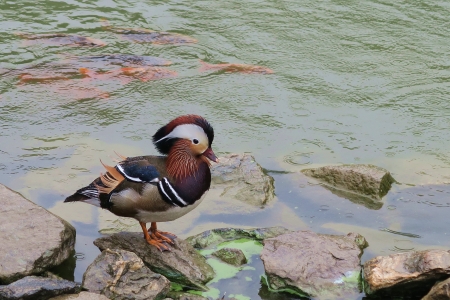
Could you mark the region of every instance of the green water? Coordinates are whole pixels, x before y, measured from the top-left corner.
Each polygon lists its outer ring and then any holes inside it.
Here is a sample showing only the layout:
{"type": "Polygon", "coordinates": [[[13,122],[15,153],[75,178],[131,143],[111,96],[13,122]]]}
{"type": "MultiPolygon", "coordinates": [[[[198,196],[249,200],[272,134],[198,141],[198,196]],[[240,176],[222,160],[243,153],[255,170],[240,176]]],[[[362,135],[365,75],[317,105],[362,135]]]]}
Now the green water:
{"type": "Polygon", "coordinates": [[[0,182],[64,218],[77,228],[77,258],[74,279],[80,281],[84,270],[99,253],[92,243],[102,229],[117,225],[117,218],[108,212],[83,204],[62,204],[64,198],[96,177],[101,170],[99,159],[111,163],[115,151],[128,156],[156,153],[149,139],[158,127],[180,114],[193,113],[203,115],[213,124],[216,134],[213,147],[217,154],[250,152],[275,179],[277,199],[264,210],[250,210],[243,213],[231,204],[219,205],[220,199],[206,199],[200,207],[181,219],[160,226],[183,237],[212,228],[234,225],[262,227],[280,225],[293,229],[310,229],[320,232],[346,233],[354,230],[365,236],[370,244],[361,260],[402,250],[449,247],[450,177],[450,101],[450,30],[448,23],[450,4],[444,1],[243,1],[72,1],[0,1],[0,126],[0,182]],[[74,97],[86,88],[80,79],[57,91],[49,84],[19,84],[19,76],[28,69],[65,60],[71,56],[106,54],[117,53],[157,56],[174,62],[167,68],[178,73],[176,78],[142,82],[138,80],[125,84],[115,81],[92,82],[93,88],[109,93],[108,98],[74,97]],[[303,168],[338,163],[371,163],[390,170],[398,182],[387,196],[381,209],[373,210],[341,198],[308,183],[296,173],[303,168]],[[131,42],[103,28],[106,21],[113,26],[161,30],[193,36],[199,42],[191,45],[157,45],[131,42]],[[108,45],[94,48],[28,43],[17,36],[15,32],[40,33],[72,33],[103,40],[108,45]],[[228,62],[262,65],[275,71],[269,75],[210,72],[199,72],[200,60],[212,63],[228,62]],[[399,235],[392,232],[406,232],[411,236],[399,235]],[[270,171],[291,171],[286,174],[270,171]]]}

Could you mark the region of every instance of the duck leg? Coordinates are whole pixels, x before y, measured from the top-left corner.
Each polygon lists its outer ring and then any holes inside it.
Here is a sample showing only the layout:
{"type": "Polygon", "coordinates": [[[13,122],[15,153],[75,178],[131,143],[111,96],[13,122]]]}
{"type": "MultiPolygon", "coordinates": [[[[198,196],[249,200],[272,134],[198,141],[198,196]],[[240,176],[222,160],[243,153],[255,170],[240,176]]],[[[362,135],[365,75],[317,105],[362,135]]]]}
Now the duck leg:
{"type": "Polygon", "coordinates": [[[144,233],[144,237],[148,244],[155,246],[158,250],[162,251],[161,252],[165,250],[170,251],[170,248],[166,245],[162,242],[164,242],[164,240],[159,239],[153,234],[152,233],[153,237],[150,235],[146,227],[146,223],[140,222],[139,223],[144,233]]]}
{"type": "Polygon", "coordinates": [[[175,239],[177,236],[175,234],[168,232],[158,231],[156,222],[151,222],[151,227],[147,230],[150,231],[150,234],[153,239],[157,239],[157,240],[166,242],[170,244],[174,244],[173,239],[175,239]],[[169,237],[166,236],[168,235],[169,237]]]}

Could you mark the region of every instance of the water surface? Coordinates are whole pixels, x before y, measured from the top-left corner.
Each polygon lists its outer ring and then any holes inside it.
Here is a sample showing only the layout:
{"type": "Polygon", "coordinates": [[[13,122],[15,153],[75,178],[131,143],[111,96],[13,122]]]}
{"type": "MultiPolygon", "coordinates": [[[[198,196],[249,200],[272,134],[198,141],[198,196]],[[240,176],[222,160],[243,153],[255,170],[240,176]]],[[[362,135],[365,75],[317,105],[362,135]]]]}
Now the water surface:
{"type": "Polygon", "coordinates": [[[203,115],[213,124],[216,134],[214,149],[217,154],[250,152],[275,179],[277,199],[264,210],[249,210],[242,214],[231,204],[222,204],[211,196],[196,210],[181,219],[160,226],[183,237],[219,226],[285,226],[291,229],[309,229],[324,233],[359,232],[368,239],[370,246],[364,253],[362,260],[399,251],[450,246],[449,223],[450,141],[448,131],[450,124],[450,65],[449,61],[450,31],[448,24],[450,5],[444,1],[393,2],[389,1],[209,1],[60,1],[0,1],[0,147],[0,182],[15,190],[67,220],[77,228],[75,280],[80,281],[86,268],[99,253],[92,243],[102,229],[112,227],[129,228],[108,212],[83,204],[63,205],[62,200],[78,188],[88,183],[102,171],[98,159],[112,163],[113,150],[128,156],[156,153],[150,141],[153,134],[159,127],[180,114],[191,113],[203,115]],[[18,76],[27,70],[65,60],[69,57],[99,55],[116,53],[156,56],[174,62],[167,68],[178,73],[176,78],[142,82],[138,80],[125,84],[115,81],[83,82],[77,79],[55,88],[53,84],[35,83],[19,84],[18,76]],[[383,207],[375,210],[336,196],[318,186],[312,186],[297,172],[303,168],[342,163],[370,163],[388,169],[398,182],[385,198],[383,207]],[[192,36],[199,43],[187,45],[156,45],[132,42],[104,29],[105,21],[114,26],[160,30],[192,36]],[[77,34],[103,40],[108,45],[96,48],[47,45],[43,43],[26,43],[15,32],[77,34]],[[199,71],[200,60],[210,63],[228,62],[261,65],[274,70],[276,74],[264,75],[199,71]],[[106,98],[92,93],[92,88],[109,94],[106,98]]]}

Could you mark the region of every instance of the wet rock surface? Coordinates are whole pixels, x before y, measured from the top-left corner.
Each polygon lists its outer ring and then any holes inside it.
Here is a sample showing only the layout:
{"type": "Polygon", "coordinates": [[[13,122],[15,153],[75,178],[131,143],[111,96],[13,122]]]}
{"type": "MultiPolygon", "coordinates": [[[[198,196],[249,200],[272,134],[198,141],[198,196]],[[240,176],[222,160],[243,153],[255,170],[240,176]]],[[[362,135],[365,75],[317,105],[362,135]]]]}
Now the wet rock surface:
{"type": "Polygon", "coordinates": [[[23,300],[45,300],[63,294],[74,293],[78,292],[81,288],[79,284],[70,281],[59,279],[55,279],[33,276],[27,276],[8,285],[0,286],[0,299],[23,300]]]}
{"type": "Polygon", "coordinates": [[[423,300],[446,300],[450,299],[450,278],[440,282],[436,283],[430,291],[426,296],[421,299],[423,300]]]}
{"type": "Polygon", "coordinates": [[[7,284],[29,275],[41,273],[48,269],[60,264],[74,253],[75,235],[75,229],[67,222],[49,212],[45,209],[37,205],[26,199],[19,194],[10,190],[4,186],[0,184],[0,224],[2,224],[2,229],[0,232],[0,253],[2,254],[0,258],[0,284],[7,284]]]}
{"type": "Polygon", "coordinates": [[[106,249],[100,254],[88,268],[83,277],[83,287],[91,292],[102,294],[111,299],[143,299],[162,299],[166,295],[170,288],[170,281],[162,275],[152,272],[137,255],[131,252],[118,249],[114,250],[106,249]]]}
{"type": "Polygon", "coordinates": [[[243,251],[239,249],[229,248],[223,248],[221,249],[216,251],[212,253],[212,255],[229,264],[236,266],[240,266],[247,263],[247,260],[243,251]]]}
{"type": "Polygon", "coordinates": [[[379,256],[367,261],[364,265],[364,277],[367,283],[366,288],[366,294],[377,293],[385,290],[396,287],[400,285],[405,288],[418,285],[418,283],[427,283],[448,277],[450,276],[450,251],[442,250],[426,250],[424,251],[414,251],[394,254],[387,256],[379,256]]]}
{"type": "MultiPolygon", "coordinates": [[[[379,202],[383,196],[385,196],[391,187],[391,184],[395,182],[395,180],[387,170],[373,165],[361,164],[351,165],[328,166],[312,169],[305,169],[301,171],[306,175],[315,178],[326,185],[328,185],[335,194],[342,197],[347,198],[354,202],[365,201],[357,198],[357,194],[366,197],[375,202],[368,204],[376,205],[376,202],[379,202]]],[[[379,208],[382,206],[378,204],[379,208]]]]}
{"type": "Polygon", "coordinates": [[[196,251],[190,244],[183,240],[178,238],[174,239],[175,244],[170,246],[171,251],[160,252],[157,248],[150,245],[144,240],[142,233],[121,232],[107,237],[100,238],[94,241],[94,244],[102,250],[108,249],[120,249],[133,252],[153,271],[163,275],[172,281],[195,290],[207,290],[204,284],[214,277],[214,271],[207,263],[205,258],[196,251]]]}
{"type": "Polygon", "coordinates": [[[254,157],[248,154],[231,154],[220,158],[220,163],[213,165],[211,169],[212,177],[212,183],[211,190],[218,189],[222,191],[219,197],[228,197],[239,200],[254,206],[263,206],[269,202],[274,198],[274,181],[272,177],[265,174],[261,166],[255,162],[254,157]]]}
{"type": "Polygon", "coordinates": [[[50,299],[48,300],[108,300],[110,299],[105,296],[100,294],[88,292],[82,291],[84,292],[82,292],[78,294],[70,294],[58,296],[50,299]]]}
{"type": "Polygon", "coordinates": [[[263,240],[264,246],[261,256],[266,273],[268,284],[271,290],[279,291],[290,290],[300,295],[322,299],[335,299],[340,298],[347,299],[360,293],[361,275],[360,258],[362,254],[362,250],[368,244],[360,234],[350,233],[346,236],[318,234],[308,231],[298,231],[263,240]]]}
{"type": "Polygon", "coordinates": [[[255,228],[251,229],[229,228],[219,228],[206,231],[188,238],[185,240],[189,243],[194,247],[198,249],[202,249],[207,247],[216,245],[226,241],[229,241],[238,239],[245,238],[261,241],[267,238],[275,237],[291,231],[287,229],[282,227],[270,227],[268,228],[255,228]]]}

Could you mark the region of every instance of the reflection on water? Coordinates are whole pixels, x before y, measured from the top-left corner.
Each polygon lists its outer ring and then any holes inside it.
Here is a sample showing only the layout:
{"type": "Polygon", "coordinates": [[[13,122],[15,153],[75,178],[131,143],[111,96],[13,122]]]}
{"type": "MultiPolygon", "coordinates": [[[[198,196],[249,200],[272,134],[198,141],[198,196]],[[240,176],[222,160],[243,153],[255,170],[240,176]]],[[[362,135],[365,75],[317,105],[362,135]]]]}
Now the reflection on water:
{"type": "MultiPolygon", "coordinates": [[[[215,153],[250,152],[265,169],[283,171],[270,173],[275,179],[277,200],[261,211],[221,202],[213,197],[184,218],[164,225],[183,236],[211,228],[234,225],[263,227],[281,225],[294,229],[308,228],[323,233],[357,231],[366,237],[370,244],[362,260],[401,249],[423,249],[429,247],[449,247],[448,227],[450,167],[450,140],[446,138],[450,126],[448,45],[450,41],[450,28],[444,25],[450,13],[450,7],[443,1],[392,2],[383,0],[350,2],[318,1],[283,2],[279,1],[185,1],[181,2],[141,1],[79,1],[61,2],[39,1],[0,2],[0,182],[17,191],[72,223],[77,229],[77,255],[75,277],[79,282],[85,269],[98,253],[91,241],[116,220],[110,214],[93,207],[63,204],[62,200],[76,189],[95,178],[101,170],[99,159],[107,160],[115,151],[130,156],[156,153],[149,140],[160,125],[180,114],[193,113],[202,115],[212,122],[216,131],[215,153]],[[369,163],[388,169],[399,182],[378,206],[365,206],[356,200],[352,202],[295,174],[302,168],[342,163],[369,163]],[[82,61],[71,58],[103,57],[116,54],[156,57],[161,64],[171,61],[170,71],[177,72],[177,77],[152,81],[132,80],[126,75],[97,81],[108,72],[103,62],[82,61]],[[119,28],[143,28],[180,34],[197,40],[196,44],[156,45],[121,39],[119,34],[104,29],[105,19],[112,26],[119,28]],[[16,32],[39,34],[61,33],[84,36],[105,42],[103,47],[58,46],[41,43],[26,46],[16,32]],[[200,72],[201,60],[210,63],[220,62],[264,66],[275,72],[271,75],[215,72],[200,72]],[[79,68],[93,68],[98,76],[85,82],[79,68]],[[30,77],[20,75],[31,70],[43,78],[29,82],[30,77]],[[421,236],[414,238],[378,230],[379,228],[421,236]],[[69,80],[59,78],[53,73],[55,65],[69,80]]],[[[128,67],[125,61],[113,67],[128,67]]]]}

